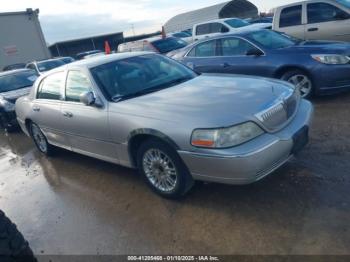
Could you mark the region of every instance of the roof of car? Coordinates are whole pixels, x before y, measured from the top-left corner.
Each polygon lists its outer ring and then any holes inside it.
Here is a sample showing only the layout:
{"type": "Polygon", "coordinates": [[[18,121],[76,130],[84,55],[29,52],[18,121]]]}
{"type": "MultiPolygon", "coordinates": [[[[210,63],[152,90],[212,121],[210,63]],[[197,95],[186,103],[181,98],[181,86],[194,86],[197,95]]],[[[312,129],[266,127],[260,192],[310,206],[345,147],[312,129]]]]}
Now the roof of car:
{"type": "Polygon", "coordinates": [[[3,72],[0,72],[0,77],[14,74],[24,72],[29,72],[34,70],[26,69],[14,69],[16,70],[11,70],[3,72]]]}
{"type": "MultiPolygon", "coordinates": [[[[92,68],[97,66],[111,62],[118,60],[126,59],[127,58],[134,57],[147,54],[155,54],[152,52],[127,52],[123,53],[118,53],[102,56],[92,57],[87,59],[81,60],[76,61],[61,67],[59,68],[65,67],[68,69],[80,67],[92,68]]],[[[54,70],[50,71],[51,72],[54,70]]]]}

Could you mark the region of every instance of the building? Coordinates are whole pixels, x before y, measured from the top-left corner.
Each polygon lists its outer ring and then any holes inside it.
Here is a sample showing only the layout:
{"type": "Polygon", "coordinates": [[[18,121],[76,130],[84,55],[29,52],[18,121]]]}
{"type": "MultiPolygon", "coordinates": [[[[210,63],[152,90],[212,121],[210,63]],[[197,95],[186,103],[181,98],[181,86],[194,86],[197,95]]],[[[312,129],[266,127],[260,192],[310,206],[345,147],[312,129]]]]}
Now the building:
{"type": "Polygon", "coordinates": [[[185,30],[192,28],[195,24],[215,19],[235,17],[238,18],[249,18],[258,16],[258,9],[255,5],[250,2],[246,0],[231,0],[233,1],[226,2],[208,7],[192,11],[186,13],[180,14],[170,19],[164,26],[167,33],[185,30]]]}
{"type": "Polygon", "coordinates": [[[50,54],[46,44],[39,20],[39,10],[28,9],[23,12],[18,12],[0,13],[0,70],[5,66],[20,63],[26,63],[35,60],[40,60],[50,58],[50,54]]]}
{"type": "Polygon", "coordinates": [[[62,56],[68,56],[75,57],[79,53],[92,50],[99,50],[104,51],[105,47],[105,41],[109,41],[108,42],[112,50],[116,50],[118,45],[124,42],[123,32],[119,32],[117,33],[107,34],[71,40],[59,42],[49,46],[50,51],[53,57],[62,56]]]}

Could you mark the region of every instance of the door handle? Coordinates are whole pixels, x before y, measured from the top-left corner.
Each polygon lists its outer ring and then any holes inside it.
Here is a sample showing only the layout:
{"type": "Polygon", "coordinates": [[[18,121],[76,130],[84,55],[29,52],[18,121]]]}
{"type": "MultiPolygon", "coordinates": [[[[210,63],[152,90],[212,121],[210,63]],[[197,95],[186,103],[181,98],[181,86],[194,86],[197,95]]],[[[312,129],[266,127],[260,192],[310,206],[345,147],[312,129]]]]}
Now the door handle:
{"type": "Polygon", "coordinates": [[[40,111],[40,107],[36,106],[33,106],[32,110],[35,112],[39,112],[40,111]]]}
{"type": "Polygon", "coordinates": [[[74,117],[72,116],[74,115],[70,112],[63,112],[63,116],[70,118],[74,117]]]}
{"type": "Polygon", "coordinates": [[[320,29],[316,28],[309,28],[308,31],[311,32],[318,31],[320,29]]]}
{"type": "Polygon", "coordinates": [[[230,66],[231,65],[227,63],[223,63],[222,66],[222,67],[226,68],[230,66]]]}

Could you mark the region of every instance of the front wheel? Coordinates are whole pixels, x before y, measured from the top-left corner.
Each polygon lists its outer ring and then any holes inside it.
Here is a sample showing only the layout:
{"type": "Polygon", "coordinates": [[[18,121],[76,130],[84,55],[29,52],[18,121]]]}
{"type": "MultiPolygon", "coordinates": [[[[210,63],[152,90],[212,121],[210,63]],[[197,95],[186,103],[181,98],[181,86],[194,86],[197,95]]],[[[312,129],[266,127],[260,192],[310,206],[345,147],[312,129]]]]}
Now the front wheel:
{"type": "Polygon", "coordinates": [[[46,155],[52,155],[53,151],[54,151],[54,147],[48,143],[47,139],[43,133],[38,125],[32,122],[31,124],[30,122],[30,133],[35,144],[40,152],[46,155]]]}
{"type": "Polygon", "coordinates": [[[293,71],[289,71],[282,75],[281,79],[286,81],[292,84],[299,90],[302,97],[305,98],[309,98],[313,95],[314,91],[313,83],[311,79],[307,74],[300,70],[291,70],[293,71]]]}
{"type": "Polygon", "coordinates": [[[142,144],[137,155],[137,162],[139,171],[148,185],[150,186],[153,191],[162,196],[168,198],[178,198],[186,194],[193,186],[194,182],[187,168],[175,150],[162,141],[155,139],[150,139],[142,144]]]}

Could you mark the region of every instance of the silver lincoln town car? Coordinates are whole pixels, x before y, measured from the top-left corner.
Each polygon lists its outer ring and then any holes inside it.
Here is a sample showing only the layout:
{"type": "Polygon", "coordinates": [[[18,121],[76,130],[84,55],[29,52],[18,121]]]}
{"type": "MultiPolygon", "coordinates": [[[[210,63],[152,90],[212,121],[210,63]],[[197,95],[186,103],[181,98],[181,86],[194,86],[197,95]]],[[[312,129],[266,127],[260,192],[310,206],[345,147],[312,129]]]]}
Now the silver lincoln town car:
{"type": "Polygon", "coordinates": [[[124,166],[138,169],[149,186],[156,192],[164,197],[173,198],[183,195],[191,188],[195,180],[207,181],[230,184],[248,184],[259,180],[274,171],[304,147],[308,141],[308,133],[313,111],[311,103],[301,98],[299,92],[288,83],[264,78],[233,75],[205,74],[199,75],[188,68],[173,60],[157,54],[141,52],[117,54],[80,61],[55,69],[37,80],[30,94],[17,100],[16,105],[17,120],[25,133],[32,137],[39,150],[45,154],[51,154],[56,146],[124,166]]]}

